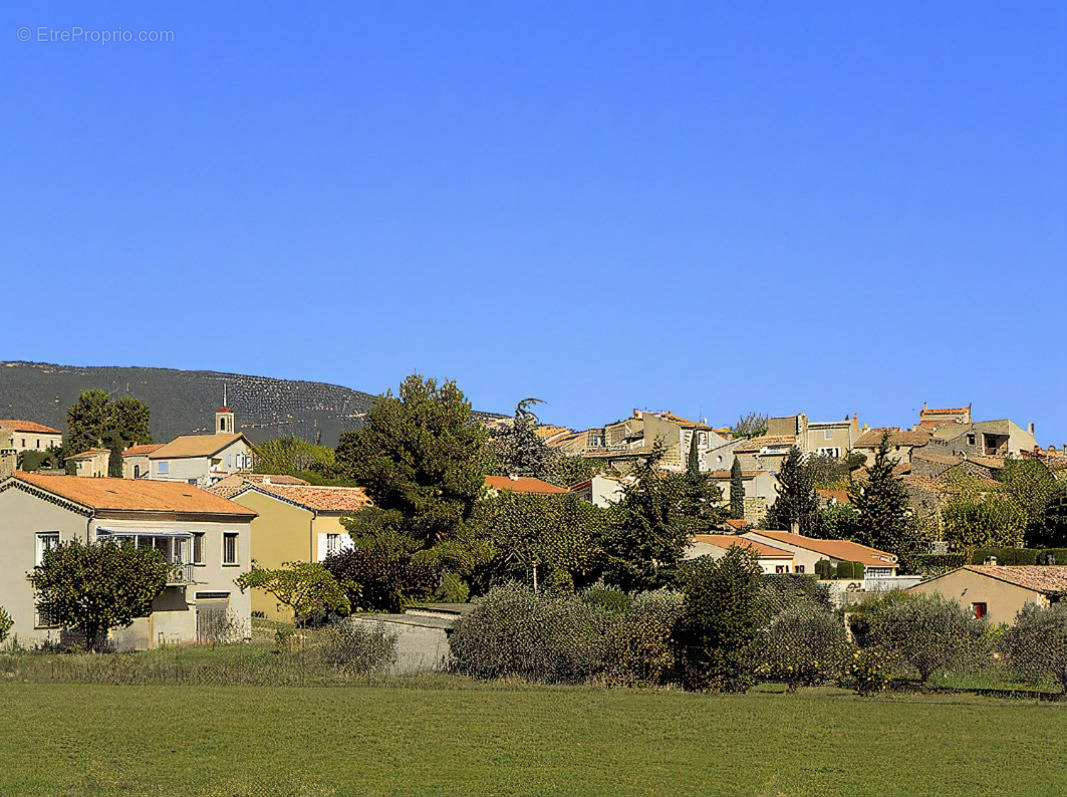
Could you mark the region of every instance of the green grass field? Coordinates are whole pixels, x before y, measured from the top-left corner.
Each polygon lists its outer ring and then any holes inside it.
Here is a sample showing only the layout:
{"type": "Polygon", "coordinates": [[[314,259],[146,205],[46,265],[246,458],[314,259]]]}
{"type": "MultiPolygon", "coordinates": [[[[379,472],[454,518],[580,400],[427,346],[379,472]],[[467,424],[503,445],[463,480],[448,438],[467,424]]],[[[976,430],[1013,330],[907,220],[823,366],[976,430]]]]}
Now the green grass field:
{"type": "Polygon", "coordinates": [[[0,795],[337,795],[360,794],[728,794],[778,795],[889,794],[1062,794],[1067,788],[1067,706],[960,696],[907,696],[864,698],[832,690],[716,696],[677,692],[487,686],[445,677],[346,687],[117,686],[57,683],[0,682],[0,795]]]}

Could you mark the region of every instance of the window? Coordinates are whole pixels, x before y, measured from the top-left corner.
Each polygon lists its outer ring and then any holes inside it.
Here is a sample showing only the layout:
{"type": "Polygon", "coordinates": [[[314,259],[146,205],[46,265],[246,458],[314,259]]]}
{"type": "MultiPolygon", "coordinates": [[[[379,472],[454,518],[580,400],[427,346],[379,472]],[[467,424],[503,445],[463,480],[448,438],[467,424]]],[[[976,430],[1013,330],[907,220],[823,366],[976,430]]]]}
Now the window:
{"type": "Polygon", "coordinates": [[[226,465],[227,469],[232,467],[232,463],[233,455],[231,454],[227,454],[225,459],[226,461],[226,465]]]}
{"type": "Polygon", "coordinates": [[[160,461],[157,465],[157,472],[160,474],[169,474],[169,461],[160,461]]]}
{"type": "Polygon", "coordinates": [[[223,565],[234,565],[238,564],[238,533],[223,533],[223,565]]]}
{"type": "Polygon", "coordinates": [[[192,557],[193,564],[200,565],[204,564],[204,532],[193,532],[192,557]]]}
{"type": "Polygon", "coordinates": [[[340,533],[328,533],[326,536],[326,555],[329,556],[336,554],[339,550],[340,540],[340,533]]]}
{"type": "Polygon", "coordinates": [[[21,439],[21,444],[22,448],[26,449],[26,439],[24,438],[21,439]]]}
{"type": "Polygon", "coordinates": [[[972,445],[972,446],[976,444],[976,435],[972,433],[967,435],[967,439],[968,445],[972,445]]]}
{"type": "Polygon", "coordinates": [[[829,429],[828,429],[824,431],[824,440],[832,440],[833,438],[833,430],[829,429]]]}
{"type": "Polygon", "coordinates": [[[133,471],[134,479],[139,479],[140,477],[140,466],[138,465],[134,465],[133,471]]]}
{"type": "Polygon", "coordinates": [[[803,565],[796,565],[795,568],[794,572],[798,574],[801,574],[805,573],[805,566],[803,565]]]}
{"type": "Polygon", "coordinates": [[[987,604],[984,602],[976,602],[971,604],[971,607],[974,617],[980,619],[986,616],[987,612],[987,604]]]}
{"type": "Polygon", "coordinates": [[[60,537],[59,532],[44,532],[36,534],[36,548],[35,565],[40,566],[43,562],[45,552],[56,548],[59,544],[60,537]]]}

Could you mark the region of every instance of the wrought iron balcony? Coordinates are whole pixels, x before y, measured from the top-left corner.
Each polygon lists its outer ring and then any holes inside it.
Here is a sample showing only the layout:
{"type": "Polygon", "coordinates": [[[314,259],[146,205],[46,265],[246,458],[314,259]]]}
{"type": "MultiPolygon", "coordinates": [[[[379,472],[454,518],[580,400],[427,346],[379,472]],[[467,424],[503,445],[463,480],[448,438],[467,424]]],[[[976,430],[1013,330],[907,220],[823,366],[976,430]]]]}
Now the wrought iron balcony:
{"type": "Polygon", "coordinates": [[[179,563],[171,563],[171,568],[168,574],[167,581],[167,586],[179,586],[192,584],[196,583],[195,578],[195,569],[193,563],[179,563]]]}

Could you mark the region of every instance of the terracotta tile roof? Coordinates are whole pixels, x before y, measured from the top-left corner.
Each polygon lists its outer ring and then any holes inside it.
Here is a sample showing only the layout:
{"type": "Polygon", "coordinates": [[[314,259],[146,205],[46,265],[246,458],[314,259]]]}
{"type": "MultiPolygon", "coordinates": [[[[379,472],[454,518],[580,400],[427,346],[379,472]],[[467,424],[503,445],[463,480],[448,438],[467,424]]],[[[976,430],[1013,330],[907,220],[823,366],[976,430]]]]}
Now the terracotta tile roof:
{"type": "Polygon", "coordinates": [[[249,485],[248,489],[275,496],[315,511],[326,512],[348,512],[357,511],[372,504],[364,489],[360,487],[347,487],[296,485],[284,485],[261,483],[254,485],[249,485]]]}
{"type": "Polygon", "coordinates": [[[210,492],[225,498],[231,498],[250,484],[261,484],[265,479],[269,479],[271,483],[286,485],[309,485],[307,481],[291,476],[285,475],[253,474],[245,472],[238,472],[225,477],[206,489],[210,492]]]}
{"type": "Polygon", "coordinates": [[[543,440],[547,440],[563,434],[569,434],[574,431],[565,427],[561,427],[550,425],[541,425],[534,428],[535,434],[543,440]]]}
{"type": "Polygon", "coordinates": [[[162,444],[144,444],[142,445],[133,446],[122,452],[122,457],[145,456],[163,447],[162,444]]]}
{"type": "Polygon", "coordinates": [[[735,448],[735,452],[744,453],[760,451],[763,447],[789,447],[795,444],[795,436],[791,435],[779,435],[775,436],[767,435],[755,437],[743,442],[735,448]]]}
{"type": "MultiPolygon", "coordinates": [[[[908,446],[912,447],[925,446],[932,434],[926,430],[913,430],[889,429],[889,444],[895,446],[908,446]]],[[[885,428],[871,428],[857,439],[853,446],[855,448],[867,448],[876,449],[880,444],[885,428]]]]}
{"type": "Polygon", "coordinates": [[[945,465],[952,466],[956,465],[963,461],[961,457],[953,455],[943,455],[924,452],[913,452],[913,458],[945,465]]]}
{"type": "Polygon", "coordinates": [[[693,537],[694,541],[725,549],[735,545],[754,551],[760,558],[793,559],[793,553],[780,549],[758,541],[751,540],[737,535],[725,534],[718,535],[712,534],[698,534],[693,537]]]}
{"type": "Polygon", "coordinates": [[[567,493],[569,490],[532,477],[520,477],[513,479],[507,476],[485,476],[485,486],[490,489],[498,491],[510,490],[517,493],[540,494],[550,494],[567,493]]]}
{"type": "Polygon", "coordinates": [[[966,407],[936,408],[925,408],[919,412],[921,413],[932,414],[957,413],[969,412],[972,407],[968,406],[966,407]]]}
{"type": "Polygon", "coordinates": [[[821,497],[827,499],[833,499],[842,504],[850,503],[850,498],[847,489],[829,489],[817,488],[816,493],[821,497]]]}
{"type": "Polygon", "coordinates": [[[16,482],[22,482],[84,506],[97,510],[194,514],[231,515],[250,519],[256,516],[255,512],[193,486],[177,482],[107,478],[90,478],[17,472],[14,478],[5,483],[4,489],[16,482]]]}
{"type": "Polygon", "coordinates": [[[641,456],[646,456],[652,453],[653,446],[644,446],[639,448],[614,451],[593,450],[584,452],[580,456],[588,458],[621,458],[641,456]]]}
{"type": "Polygon", "coordinates": [[[1045,594],[1067,593],[1067,566],[1056,566],[1024,565],[1016,566],[994,565],[966,565],[964,569],[994,578],[1045,594]]]}
{"type": "Polygon", "coordinates": [[[860,562],[866,566],[887,567],[897,567],[897,557],[886,552],[846,540],[832,540],[811,538],[785,531],[761,530],[754,530],[747,533],[759,535],[779,542],[791,544],[823,555],[833,559],[860,562]]]}
{"type": "Polygon", "coordinates": [[[748,525],[747,521],[743,519],[727,518],[725,521],[726,524],[731,527],[738,530],[743,529],[748,525]]]}
{"type": "Polygon", "coordinates": [[[90,459],[105,454],[110,455],[109,449],[101,448],[96,448],[64,458],[68,460],[77,460],[90,459]]]}
{"type": "Polygon", "coordinates": [[[0,419],[0,427],[5,427],[14,431],[21,432],[36,433],[56,435],[62,434],[61,431],[44,425],[29,421],[14,419],[0,419]]]}
{"type": "Polygon", "coordinates": [[[244,438],[244,434],[229,434],[193,435],[179,437],[164,445],[149,455],[151,459],[173,459],[212,456],[237,440],[244,438]]]}
{"type": "Polygon", "coordinates": [[[991,470],[999,470],[1005,466],[1005,459],[1001,457],[974,455],[969,455],[965,457],[957,455],[944,455],[919,451],[913,453],[913,459],[918,459],[945,465],[951,467],[962,464],[964,462],[970,462],[991,470]]]}

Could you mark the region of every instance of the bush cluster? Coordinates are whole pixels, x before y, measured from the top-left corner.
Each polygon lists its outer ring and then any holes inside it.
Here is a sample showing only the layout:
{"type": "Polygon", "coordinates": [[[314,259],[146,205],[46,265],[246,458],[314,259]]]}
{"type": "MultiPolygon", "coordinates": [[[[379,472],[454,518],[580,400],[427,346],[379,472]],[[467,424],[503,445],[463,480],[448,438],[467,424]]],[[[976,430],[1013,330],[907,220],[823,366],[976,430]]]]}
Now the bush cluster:
{"type": "Polygon", "coordinates": [[[995,557],[998,565],[1031,565],[1040,564],[1067,565],[1067,548],[1029,548],[1000,547],[996,548],[976,548],[973,552],[970,559],[971,564],[982,564],[990,558],[995,557]]]}

